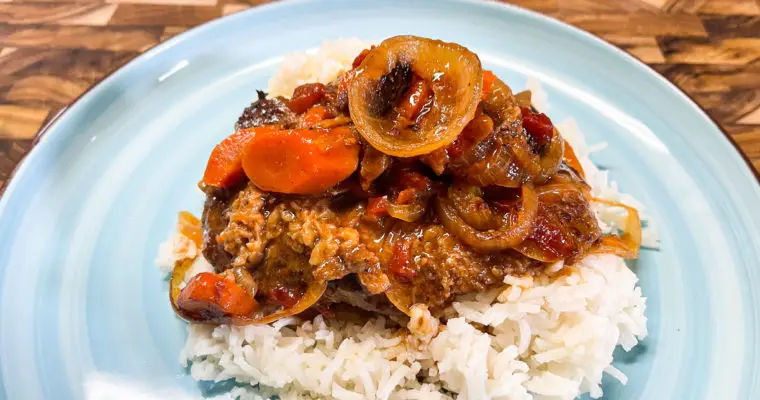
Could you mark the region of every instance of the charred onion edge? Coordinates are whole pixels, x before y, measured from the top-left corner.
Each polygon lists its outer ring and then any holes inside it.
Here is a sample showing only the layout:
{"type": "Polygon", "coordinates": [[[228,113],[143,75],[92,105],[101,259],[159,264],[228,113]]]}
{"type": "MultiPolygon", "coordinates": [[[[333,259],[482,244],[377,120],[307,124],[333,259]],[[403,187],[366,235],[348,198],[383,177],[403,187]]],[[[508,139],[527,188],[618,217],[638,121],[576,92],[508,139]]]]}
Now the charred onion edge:
{"type": "Polygon", "coordinates": [[[521,205],[516,224],[508,227],[502,226],[497,230],[479,231],[467,224],[458,213],[456,207],[447,196],[438,196],[436,203],[436,210],[443,225],[448,231],[454,233],[457,237],[477,251],[486,252],[505,250],[516,246],[527,238],[532,232],[538,210],[538,201],[536,193],[531,184],[522,184],[521,189],[521,205]]]}

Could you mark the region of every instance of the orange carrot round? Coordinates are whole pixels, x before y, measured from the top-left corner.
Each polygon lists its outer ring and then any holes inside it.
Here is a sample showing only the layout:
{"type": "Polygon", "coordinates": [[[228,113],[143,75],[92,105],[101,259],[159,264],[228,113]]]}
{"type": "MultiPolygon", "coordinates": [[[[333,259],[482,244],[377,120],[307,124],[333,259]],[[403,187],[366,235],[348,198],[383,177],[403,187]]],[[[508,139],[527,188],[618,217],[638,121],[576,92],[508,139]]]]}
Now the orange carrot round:
{"type": "Polygon", "coordinates": [[[203,182],[208,185],[218,187],[230,187],[241,181],[244,177],[242,166],[242,153],[248,141],[258,132],[272,131],[278,129],[276,126],[263,126],[257,128],[240,130],[225,139],[214,148],[209,158],[203,178],[203,182]]]}
{"type": "Polygon", "coordinates": [[[212,273],[204,272],[193,277],[181,291],[177,299],[177,307],[185,312],[196,315],[204,315],[216,317],[239,317],[251,315],[257,306],[252,293],[239,286],[234,280],[212,273]]]}
{"type": "Polygon", "coordinates": [[[293,194],[315,194],[325,191],[350,176],[357,168],[359,152],[359,145],[355,135],[348,126],[331,129],[301,129],[257,132],[247,144],[243,152],[242,168],[250,180],[261,190],[275,192],[293,194]]]}

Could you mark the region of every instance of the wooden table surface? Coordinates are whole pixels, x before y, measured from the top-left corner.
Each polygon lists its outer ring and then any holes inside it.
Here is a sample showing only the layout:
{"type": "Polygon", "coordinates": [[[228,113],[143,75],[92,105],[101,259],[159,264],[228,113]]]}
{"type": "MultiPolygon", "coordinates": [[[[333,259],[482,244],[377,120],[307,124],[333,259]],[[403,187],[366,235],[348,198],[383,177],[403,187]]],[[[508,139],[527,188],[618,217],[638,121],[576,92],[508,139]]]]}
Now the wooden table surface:
{"type": "MultiPolygon", "coordinates": [[[[164,40],[207,21],[268,2],[264,0],[151,0],[0,0],[0,188],[16,165],[29,150],[39,129],[62,108],[107,74],[164,40]]],[[[693,97],[734,139],[756,168],[760,169],[760,15],[760,0],[510,0],[509,2],[552,16],[596,34],[629,52],[662,73],[693,97]]]]}

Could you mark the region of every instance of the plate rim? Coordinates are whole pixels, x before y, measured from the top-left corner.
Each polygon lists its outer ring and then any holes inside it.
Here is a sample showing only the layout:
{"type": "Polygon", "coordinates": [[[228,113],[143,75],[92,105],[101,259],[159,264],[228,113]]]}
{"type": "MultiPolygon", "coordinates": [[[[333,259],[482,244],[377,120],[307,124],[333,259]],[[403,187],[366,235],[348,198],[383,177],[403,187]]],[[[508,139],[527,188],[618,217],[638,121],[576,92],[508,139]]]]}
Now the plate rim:
{"type": "MultiPolygon", "coordinates": [[[[37,149],[41,145],[46,146],[55,139],[66,142],[71,139],[72,131],[64,129],[54,134],[48,134],[61,122],[65,117],[80,109],[87,109],[82,104],[102,90],[110,83],[119,80],[123,74],[149,62],[150,59],[171,50],[175,46],[192,39],[210,30],[239,19],[254,18],[256,13],[265,13],[271,10],[291,7],[297,9],[305,4],[314,3],[319,0],[291,0],[287,2],[262,5],[204,23],[155,46],[134,58],[124,65],[110,72],[78,96],[68,105],[59,110],[38,132],[32,141],[32,147],[19,163],[13,168],[4,184],[0,186],[0,216],[5,213],[8,204],[23,182],[26,170],[36,163],[44,162],[43,149],[37,149]]],[[[760,189],[760,172],[754,168],[748,156],[741,149],[731,135],[687,93],[681,89],[659,72],[640,60],[600,37],[550,16],[517,6],[490,1],[474,0],[437,0],[456,5],[470,5],[484,7],[511,13],[520,18],[532,19],[536,22],[549,24],[572,32],[588,45],[598,45],[605,49],[612,51],[611,56],[621,56],[620,61],[628,62],[660,82],[683,101],[707,123],[712,124],[731,145],[750,173],[754,177],[755,184],[751,184],[755,190],[760,189]]],[[[754,200],[754,194],[759,192],[753,192],[740,195],[741,202],[754,200]]],[[[0,375],[0,399],[4,393],[2,375],[0,375]]],[[[737,154],[731,154],[731,150],[727,149],[725,155],[733,160],[737,154]]],[[[17,227],[13,227],[9,232],[14,232],[17,227]]],[[[740,169],[740,162],[735,166],[740,169]]],[[[709,132],[708,137],[715,136],[709,132]]]]}

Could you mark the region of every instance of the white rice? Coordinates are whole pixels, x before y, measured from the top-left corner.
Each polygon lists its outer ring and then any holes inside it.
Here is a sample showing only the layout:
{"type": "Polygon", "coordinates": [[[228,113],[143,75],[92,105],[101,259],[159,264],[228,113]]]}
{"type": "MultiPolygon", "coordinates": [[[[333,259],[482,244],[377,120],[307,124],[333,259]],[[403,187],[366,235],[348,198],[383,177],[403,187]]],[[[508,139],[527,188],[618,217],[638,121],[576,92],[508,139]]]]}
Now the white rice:
{"type": "MultiPolygon", "coordinates": [[[[606,374],[626,384],[626,376],[612,365],[612,353],[618,344],[628,351],[646,336],[645,302],[635,276],[618,256],[590,256],[566,270],[560,262],[550,268],[555,276],[505,278],[505,288],[459,298],[452,306],[453,318],[439,327],[424,307],[416,310],[408,329],[391,328],[381,316],[361,325],[325,319],[321,316],[305,321],[292,317],[271,324],[239,327],[190,324],[188,338],[179,360],[196,380],[221,381],[234,378],[241,385],[223,398],[260,399],[276,394],[285,399],[327,398],[344,399],[523,399],[542,398],[572,399],[585,392],[593,398],[600,398],[602,376],[606,374]]],[[[268,86],[269,93],[287,95],[299,84],[316,81],[327,82],[335,78],[367,44],[354,38],[325,43],[317,52],[289,55],[268,86]]],[[[574,120],[568,120],[556,125],[576,151],[595,196],[624,203],[640,210],[646,223],[644,242],[653,248],[658,240],[642,205],[628,195],[619,193],[606,171],[599,170],[588,157],[595,147],[588,147],[574,120]]],[[[157,264],[168,270],[178,258],[195,257],[199,252],[175,234],[161,248],[157,264]]],[[[626,227],[624,211],[598,204],[595,209],[605,233],[626,227]]],[[[540,111],[547,108],[546,96],[536,81],[528,83],[540,111]]],[[[207,262],[198,256],[191,274],[211,269],[207,262]]]]}

